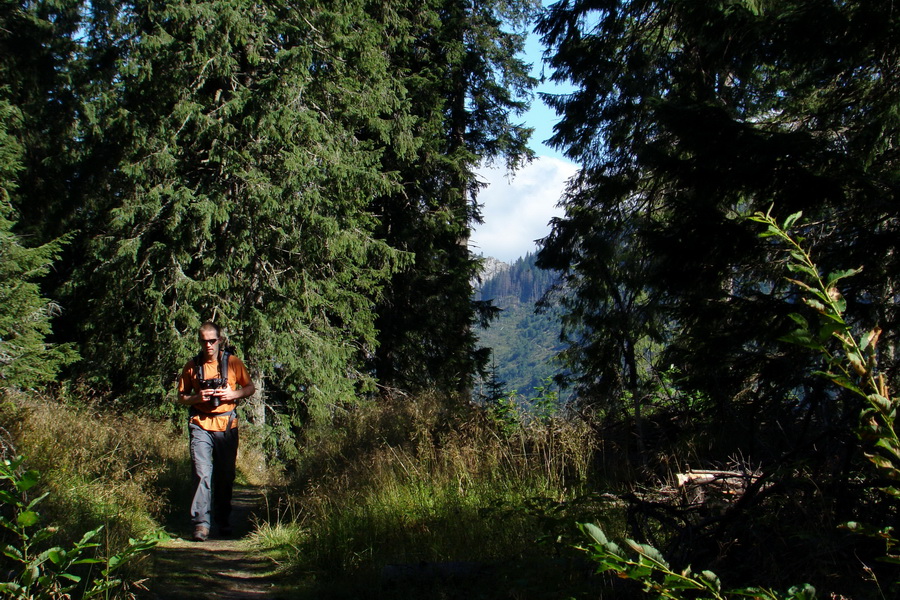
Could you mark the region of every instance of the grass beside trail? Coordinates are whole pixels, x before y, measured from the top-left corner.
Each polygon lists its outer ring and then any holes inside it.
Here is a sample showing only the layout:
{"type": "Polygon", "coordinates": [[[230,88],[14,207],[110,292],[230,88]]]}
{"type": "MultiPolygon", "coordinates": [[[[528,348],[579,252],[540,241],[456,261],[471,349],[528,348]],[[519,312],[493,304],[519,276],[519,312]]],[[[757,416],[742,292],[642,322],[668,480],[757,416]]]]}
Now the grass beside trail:
{"type": "Polygon", "coordinates": [[[139,592],[137,597],[148,600],[163,600],[214,599],[290,598],[291,580],[278,572],[277,564],[250,546],[247,539],[254,526],[256,515],[264,503],[262,489],[250,486],[238,486],[235,491],[232,520],[235,534],[226,540],[213,535],[208,541],[200,543],[191,541],[186,530],[184,537],[179,537],[159,546],[152,552],[147,570],[148,577],[144,584],[146,590],[139,592]]]}
{"type": "Polygon", "coordinates": [[[360,406],[337,417],[328,431],[308,430],[300,460],[290,466],[278,506],[272,504],[253,538],[255,545],[279,562],[298,582],[298,598],[564,598],[595,594],[599,583],[574,546],[579,541],[576,520],[595,520],[603,513],[615,531],[621,527],[617,509],[602,501],[589,477],[593,445],[591,433],[578,423],[554,418],[498,422],[489,411],[433,395],[360,406]]]}
{"type": "Polygon", "coordinates": [[[109,554],[130,537],[158,527],[183,538],[167,542],[132,567],[127,576],[147,587],[130,586],[130,592],[151,600],[187,598],[574,598],[596,594],[597,581],[574,547],[578,534],[574,521],[616,513],[600,500],[590,476],[595,449],[592,433],[578,423],[554,418],[519,422],[438,394],[366,403],[336,413],[330,423],[302,428],[295,461],[266,468],[252,428],[245,426],[239,463],[243,487],[236,499],[237,539],[191,543],[187,514],[190,474],[187,439],[175,424],[128,416],[129,427],[122,427],[122,415],[58,399],[23,396],[2,403],[2,422],[32,465],[45,473],[41,488],[50,492],[45,518],[59,526],[59,537],[77,538],[88,527],[104,524],[104,554],[109,554]]]}

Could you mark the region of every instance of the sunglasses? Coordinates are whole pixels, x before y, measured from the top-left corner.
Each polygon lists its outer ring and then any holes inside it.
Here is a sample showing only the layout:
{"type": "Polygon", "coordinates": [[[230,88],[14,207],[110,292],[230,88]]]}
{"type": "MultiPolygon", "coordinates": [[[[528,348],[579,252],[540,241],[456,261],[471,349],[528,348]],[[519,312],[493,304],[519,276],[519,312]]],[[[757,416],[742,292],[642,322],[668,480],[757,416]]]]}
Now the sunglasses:
{"type": "Polygon", "coordinates": [[[216,344],[220,340],[217,338],[213,339],[201,339],[200,342],[203,345],[211,345],[216,344]]]}

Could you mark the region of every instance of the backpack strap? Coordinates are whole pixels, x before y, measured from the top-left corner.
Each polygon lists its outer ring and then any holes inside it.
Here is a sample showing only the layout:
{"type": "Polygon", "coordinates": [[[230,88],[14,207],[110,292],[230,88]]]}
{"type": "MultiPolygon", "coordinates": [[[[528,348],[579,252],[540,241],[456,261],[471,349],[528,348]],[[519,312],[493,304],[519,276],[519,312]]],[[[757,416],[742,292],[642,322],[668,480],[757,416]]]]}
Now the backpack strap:
{"type": "MultiPolygon", "coordinates": [[[[193,366],[194,374],[198,383],[204,379],[202,352],[196,355],[193,359],[193,366]]],[[[188,418],[189,422],[195,416],[197,416],[201,413],[193,405],[188,407],[188,418]]]]}
{"type": "Polygon", "coordinates": [[[203,358],[202,353],[199,353],[193,358],[194,372],[198,381],[204,379],[203,364],[203,358]]]}
{"type": "MultiPolygon", "coordinates": [[[[228,376],[228,367],[229,359],[232,354],[229,350],[220,351],[219,362],[219,378],[224,379],[227,386],[228,376]]],[[[203,366],[204,362],[202,352],[193,358],[194,369],[198,381],[205,380],[203,366]]]]}
{"type": "Polygon", "coordinates": [[[228,376],[228,367],[229,359],[231,355],[230,351],[226,349],[222,351],[220,356],[219,371],[219,377],[225,380],[227,386],[228,376]]]}

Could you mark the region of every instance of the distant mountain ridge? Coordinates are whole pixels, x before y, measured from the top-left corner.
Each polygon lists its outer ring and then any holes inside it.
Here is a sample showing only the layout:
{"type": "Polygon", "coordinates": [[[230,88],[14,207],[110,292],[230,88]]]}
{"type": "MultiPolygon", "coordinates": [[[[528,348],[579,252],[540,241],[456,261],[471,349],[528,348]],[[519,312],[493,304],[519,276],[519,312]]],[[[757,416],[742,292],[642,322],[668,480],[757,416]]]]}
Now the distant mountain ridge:
{"type": "Polygon", "coordinates": [[[508,306],[513,302],[533,304],[539,300],[543,295],[558,280],[558,274],[538,268],[536,264],[536,255],[530,253],[510,264],[502,263],[494,258],[491,264],[493,271],[490,277],[483,277],[481,286],[476,290],[476,300],[494,300],[496,305],[501,307],[508,306]]]}
{"type": "Polygon", "coordinates": [[[536,255],[530,253],[510,264],[488,257],[484,259],[484,268],[480,283],[475,286],[475,300],[490,301],[502,311],[487,329],[478,329],[479,342],[485,347],[492,348],[494,377],[504,383],[503,387],[506,392],[514,391],[528,399],[534,398],[537,388],[545,385],[545,380],[557,374],[559,369],[552,360],[562,347],[558,340],[560,329],[559,319],[555,310],[540,314],[535,314],[535,304],[558,279],[558,273],[539,269],[536,265],[536,255]]]}

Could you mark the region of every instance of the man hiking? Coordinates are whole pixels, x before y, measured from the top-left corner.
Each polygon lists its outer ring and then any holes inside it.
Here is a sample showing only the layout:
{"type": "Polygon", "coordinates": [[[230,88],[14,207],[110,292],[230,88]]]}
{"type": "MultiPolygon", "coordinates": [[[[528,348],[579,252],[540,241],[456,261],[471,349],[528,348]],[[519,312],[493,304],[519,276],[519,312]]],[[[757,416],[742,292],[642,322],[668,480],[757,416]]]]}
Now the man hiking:
{"type": "Polygon", "coordinates": [[[218,326],[211,322],[206,322],[199,327],[200,354],[185,364],[178,382],[179,403],[189,407],[190,452],[192,461],[194,492],[190,510],[195,541],[204,541],[209,537],[211,524],[215,523],[221,536],[231,536],[230,518],[232,494],[238,445],[238,426],[235,410],[237,401],[250,396],[255,392],[255,387],[242,361],[229,350],[222,347],[224,341],[218,326]]]}

